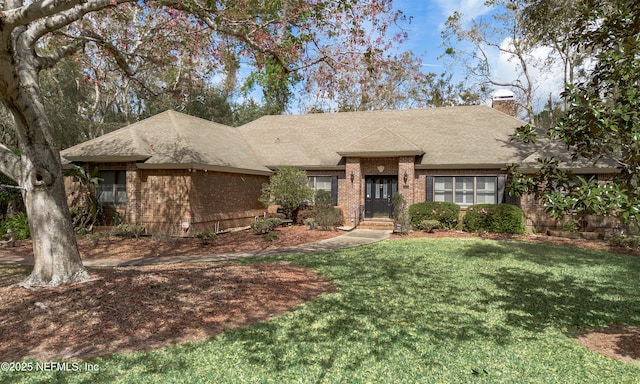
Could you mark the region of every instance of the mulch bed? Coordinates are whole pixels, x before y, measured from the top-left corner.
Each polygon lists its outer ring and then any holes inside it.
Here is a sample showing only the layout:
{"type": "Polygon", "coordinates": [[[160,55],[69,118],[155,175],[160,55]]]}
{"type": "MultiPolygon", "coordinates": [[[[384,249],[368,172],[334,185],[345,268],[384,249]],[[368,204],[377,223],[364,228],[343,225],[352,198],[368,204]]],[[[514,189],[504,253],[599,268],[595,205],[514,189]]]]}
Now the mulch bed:
{"type": "MultiPolygon", "coordinates": [[[[204,255],[280,248],[314,242],[338,236],[345,232],[336,230],[332,231],[310,230],[305,226],[278,227],[274,232],[279,237],[272,241],[267,241],[250,230],[244,230],[225,233],[219,235],[209,244],[204,245],[200,240],[193,238],[188,238],[161,236],[142,237],[137,239],[131,239],[105,234],[78,236],[78,245],[82,259],[135,259],[145,257],[153,257],[177,255],[204,255]]],[[[0,254],[11,254],[23,256],[33,256],[31,240],[17,241],[15,248],[0,248],[0,254]]]]}
{"type": "Polygon", "coordinates": [[[154,349],[177,343],[203,340],[226,329],[242,327],[278,316],[323,293],[333,290],[333,284],[312,271],[285,263],[260,263],[243,266],[232,263],[217,263],[209,265],[171,265],[119,268],[100,270],[97,281],[48,289],[30,290],[19,288],[0,287],[2,302],[0,306],[0,355],[4,361],[18,361],[29,358],[45,361],[53,359],[86,358],[115,353],[154,349]]]}

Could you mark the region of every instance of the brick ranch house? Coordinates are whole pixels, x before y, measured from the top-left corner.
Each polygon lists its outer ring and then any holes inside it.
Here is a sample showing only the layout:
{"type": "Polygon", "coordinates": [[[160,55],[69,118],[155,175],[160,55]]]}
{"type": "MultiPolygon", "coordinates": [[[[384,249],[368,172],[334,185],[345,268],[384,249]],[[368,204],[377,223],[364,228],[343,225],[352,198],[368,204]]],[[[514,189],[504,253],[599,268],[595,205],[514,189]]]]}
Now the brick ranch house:
{"type": "MultiPolygon", "coordinates": [[[[512,199],[505,192],[505,174],[501,169],[511,162],[521,164],[525,170],[533,168],[537,157],[562,154],[562,146],[539,142],[538,147],[526,146],[511,141],[510,137],[523,122],[513,117],[514,101],[511,95],[494,97],[493,108],[486,106],[468,106],[407,110],[296,115],[265,116],[238,128],[234,128],[171,111],[165,112],[65,150],[61,153],[64,162],[99,168],[103,181],[99,188],[101,202],[115,205],[126,223],[145,225],[149,233],[184,234],[187,226],[190,232],[213,229],[216,224],[222,229],[246,225],[265,212],[259,200],[262,185],[278,166],[293,166],[305,170],[313,187],[331,192],[335,203],[342,211],[346,227],[357,226],[361,221],[388,217],[391,211],[390,198],[395,191],[400,192],[410,204],[427,200],[456,202],[463,208],[476,203],[510,203],[520,205],[526,213],[528,226],[539,230],[556,225],[531,198],[512,199]]],[[[564,166],[575,173],[608,179],[615,170],[611,167],[588,165],[577,166],[565,161],[564,166]]],[[[70,202],[79,197],[78,183],[67,177],[66,183],[70,202]]],[[[602,220],[591,220],[593,226],[603,226],[602,220]]]]}

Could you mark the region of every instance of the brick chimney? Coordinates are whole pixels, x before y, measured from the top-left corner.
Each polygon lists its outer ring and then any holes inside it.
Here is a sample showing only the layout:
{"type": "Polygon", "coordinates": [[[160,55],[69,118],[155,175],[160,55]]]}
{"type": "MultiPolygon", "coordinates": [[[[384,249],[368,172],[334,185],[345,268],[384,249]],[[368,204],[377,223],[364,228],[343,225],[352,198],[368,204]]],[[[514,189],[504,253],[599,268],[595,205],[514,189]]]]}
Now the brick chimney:
{"type": "Polygon", "coordinates": [[[493,96],[492,101],[492,108],[509,115],[515,117],[516,112],[515,103],[515,94],[510,91],[505,89],[501,89],[496,92],[493,96]]]}

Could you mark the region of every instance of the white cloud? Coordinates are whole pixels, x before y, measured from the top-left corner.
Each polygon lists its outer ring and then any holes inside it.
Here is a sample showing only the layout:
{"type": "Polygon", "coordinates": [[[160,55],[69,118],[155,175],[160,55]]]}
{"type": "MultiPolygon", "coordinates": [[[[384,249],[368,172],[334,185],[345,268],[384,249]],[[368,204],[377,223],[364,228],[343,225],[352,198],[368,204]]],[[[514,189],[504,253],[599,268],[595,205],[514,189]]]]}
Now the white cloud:
{"type": "Polygon", "coordinates": [[[437,5],[445,17],[450,16],[453,12],[457,11],[463,15],[463,20],[470,20],[483,15],[491,9],[485,5],[485,0],[457,0],[453,1],[449,0],[433,0],[437,5]]]}
{"type": "MultiPolygon", "coordinates": [[[[539,47],[529,54],[527,58],[527,67],[533,84],[534,104],[534,109],[538,110],[542,109],[548,100],[550,95],[555,101],[559,98],[563,88],[563,69],[562,64],[558,62],[551,65],[542,66],[551,51],[549,47],[539,47]]],[[[493,69],[492,74],[495,79],[501,82],[513,82],[520,78],[523,82],[525,81],[519,60],[506,52],[491,51],[490,60],[493,69]]],[[[511,39],[505,39],[502,43],[502,48],[508,48],[511,44],[511,39]]]]}

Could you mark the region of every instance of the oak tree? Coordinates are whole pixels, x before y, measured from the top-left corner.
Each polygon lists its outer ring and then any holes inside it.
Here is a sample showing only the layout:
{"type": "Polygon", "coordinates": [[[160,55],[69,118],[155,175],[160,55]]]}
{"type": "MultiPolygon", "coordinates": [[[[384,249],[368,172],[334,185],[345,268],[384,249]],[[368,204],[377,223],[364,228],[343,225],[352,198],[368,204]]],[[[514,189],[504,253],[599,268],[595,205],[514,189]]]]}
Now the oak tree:
{"type": "MultiPolygon", "coordinates": [[[[19,156],[4,145],[0,145],[0,170],[20,185],[30,225],[35,259],[33,270],[24,285],[55,285],[88,279],[88,274],[81,262],[66,200],[61,161],[56,136],[44,105],[40,80],[40,72],[54,67],[62,61],[73,57],[82,63],[88,73],[96,73],[96,78],[112,75],[117,70],[122,73],[122,87],[146,83],[141,68],[168,65],[181,69],[190,57],[184,54],[197,45],[220,63],[228,57],[241,58],[260,71],[268,65],[279,69],[270,71],[268,79],[286,88],[290,84],[286,79],[321,62],[331,62],[336,68],[340,67],[342,53],[353,51],[363,53],[385,46],[388,37],[386,31],[392,17],[391,0],[372,0],[364,3],[353,0],[229,0],[207,1],[71,0],[8,0],[0,2],[0,100],[15,120],[19,156]],[[370,39],[371,27],[378,36],[370,39]]],[[[130,100],[119,100],[111,104],[124,108],[130,100]]]]}

